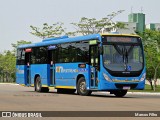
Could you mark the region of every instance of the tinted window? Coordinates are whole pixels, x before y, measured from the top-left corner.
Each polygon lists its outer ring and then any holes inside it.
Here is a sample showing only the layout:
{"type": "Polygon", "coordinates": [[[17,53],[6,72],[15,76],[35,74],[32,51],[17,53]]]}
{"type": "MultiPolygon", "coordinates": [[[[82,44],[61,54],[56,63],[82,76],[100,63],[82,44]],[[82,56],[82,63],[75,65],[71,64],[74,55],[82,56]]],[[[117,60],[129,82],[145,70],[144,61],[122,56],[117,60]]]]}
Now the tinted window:
{"type": "Polygon", "coordinates": [[[31,60],[32,64],[47,64],[48,60],[48,58],[47,60],[48,56],[47,54],[48,48],[46,47],[35,47],[37,48],[33,48],[32,55],[31,56],[31,60]]]}
{"type": "Polygon", "coordinates": [[[61,63],[66,62],[64,63],[71,62],[88,62],[89,54],[88,55],[89,51],[89,44],[87,43],[82,43],[78,42],[80,43],[76,42],[78,43],[72,43],[62,44],[58,47],[57,52],[58,50],[58,57],[57,62],[59,63],[61,63]]]}
{"type": "Polygon", "coordinates": [[[17,49],[17,65],[24,65],[25,63],[25,50],[23,49],[17,49]]]}

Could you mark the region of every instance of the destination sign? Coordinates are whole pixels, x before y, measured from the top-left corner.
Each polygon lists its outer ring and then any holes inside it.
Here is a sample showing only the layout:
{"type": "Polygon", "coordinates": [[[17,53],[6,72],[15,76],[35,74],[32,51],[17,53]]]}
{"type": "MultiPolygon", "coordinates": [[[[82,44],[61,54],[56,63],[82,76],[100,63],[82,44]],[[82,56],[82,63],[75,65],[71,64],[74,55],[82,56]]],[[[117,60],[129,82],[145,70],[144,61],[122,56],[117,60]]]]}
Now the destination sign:
{"type": "Polygon", "coordinates": [[[134,37],[130,37],[116,36],[107,36],[109,37],[104,37],[103,42],[115,42],[128,43],[138,43],[138,39],[140,38],[134,37]]]}

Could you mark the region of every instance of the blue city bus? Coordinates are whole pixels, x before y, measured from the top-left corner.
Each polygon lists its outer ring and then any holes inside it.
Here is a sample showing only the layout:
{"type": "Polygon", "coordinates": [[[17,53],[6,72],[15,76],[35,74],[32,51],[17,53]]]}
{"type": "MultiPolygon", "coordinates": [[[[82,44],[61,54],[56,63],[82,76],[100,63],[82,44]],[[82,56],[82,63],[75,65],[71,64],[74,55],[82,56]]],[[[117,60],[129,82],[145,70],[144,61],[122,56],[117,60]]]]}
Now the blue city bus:
{"type": "Polygon", "coordinates": [[[58,93],[68,93],[72,94],[76,92],[81,95],[90,95],[92,91],[107,91],[114,95],[118,97],[122,97],[126,95],[127,91],[131,89],[138,90],[143,90],[145,85],[146,73],[146,69],[144,55],[143,47],[141,38],[137,35],[123,34],[92,34],[90,35],[74,37],[63,36],[61,37],[44,39],[42,42],[35,43],[22,45],[18,46],[17,50],[16,73],[16,83],[26,86],[33,86],[36,92],[48,92],[50,87],[54,87],[58,93]]]}

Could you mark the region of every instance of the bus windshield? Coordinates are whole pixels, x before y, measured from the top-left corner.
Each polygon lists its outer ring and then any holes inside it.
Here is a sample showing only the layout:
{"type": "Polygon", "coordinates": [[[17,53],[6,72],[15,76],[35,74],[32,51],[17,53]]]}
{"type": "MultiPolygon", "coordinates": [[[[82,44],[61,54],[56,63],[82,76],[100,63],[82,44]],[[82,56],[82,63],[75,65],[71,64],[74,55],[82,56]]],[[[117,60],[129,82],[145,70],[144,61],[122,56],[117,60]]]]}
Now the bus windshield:
{"type": "MultiPolygon", "coordinates": [[[[142,46],[138,41],[135,40],[139,38],[137,38],[132,40],[133,41],[122,42],[120,41],[119,43],[114,37],[114,41],[107,41],[109,42],[104,41],[103,46],[103,60],[104,66],[109,72],[113,72],[115,71],[117,72],[128,73],[140,71],[143,69],[143,53],[142,46]]],[[[129,40],[128,38],[126,39],[127,38],[123,39],[129,40]]],[[[122,38],[120,39],[122,40],[122,38]]]]}

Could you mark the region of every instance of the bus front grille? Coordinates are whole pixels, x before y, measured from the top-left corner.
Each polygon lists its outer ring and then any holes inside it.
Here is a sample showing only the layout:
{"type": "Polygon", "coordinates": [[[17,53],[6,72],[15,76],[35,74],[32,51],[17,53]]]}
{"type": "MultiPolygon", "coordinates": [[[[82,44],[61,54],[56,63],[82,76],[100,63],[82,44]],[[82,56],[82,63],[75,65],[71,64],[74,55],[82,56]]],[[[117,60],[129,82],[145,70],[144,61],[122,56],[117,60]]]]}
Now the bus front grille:
{"type": "Polygon", "coordinates": [[[135,84],[117,84],[116,82],[115,86],[119,89],[123,89],[123,87],[130,87],[130,89],[132,89],[136,88],[138,84],[137,83],[135,84]]]}

